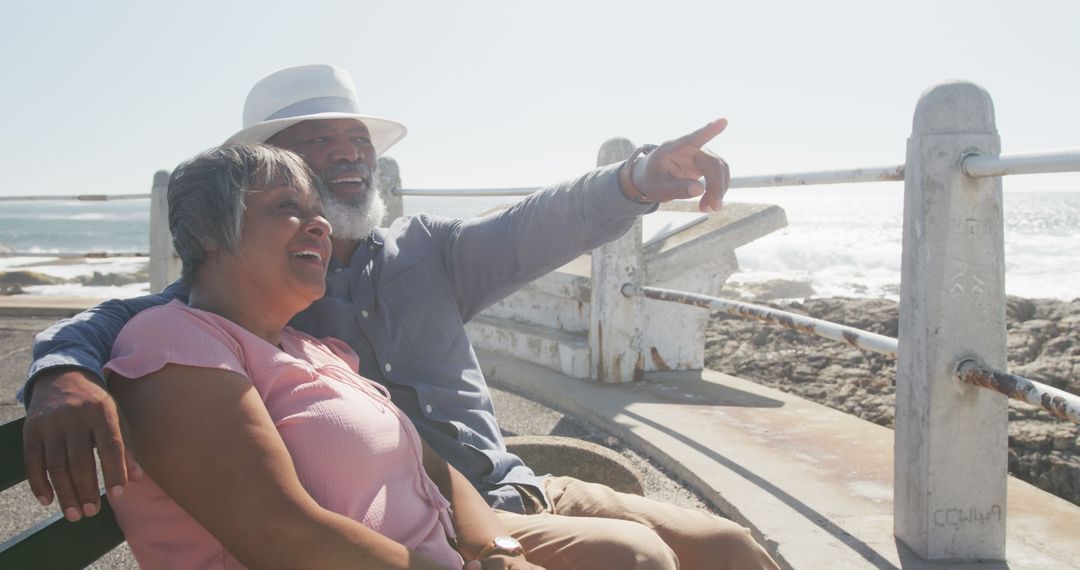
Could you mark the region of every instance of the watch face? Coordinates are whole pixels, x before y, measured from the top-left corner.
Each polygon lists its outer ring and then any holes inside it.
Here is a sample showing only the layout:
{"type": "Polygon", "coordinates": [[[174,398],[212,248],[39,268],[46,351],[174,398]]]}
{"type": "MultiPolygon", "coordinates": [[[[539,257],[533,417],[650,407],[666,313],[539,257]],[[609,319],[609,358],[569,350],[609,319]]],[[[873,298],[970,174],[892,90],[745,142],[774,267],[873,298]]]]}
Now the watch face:
{"type": "Polygon", "coordinates": [[[521,549],[520,543],[514,538],[507,536],[501,536],[495,538],[493,541],[499,549],[507,551],[516,551],[521,549]]]}

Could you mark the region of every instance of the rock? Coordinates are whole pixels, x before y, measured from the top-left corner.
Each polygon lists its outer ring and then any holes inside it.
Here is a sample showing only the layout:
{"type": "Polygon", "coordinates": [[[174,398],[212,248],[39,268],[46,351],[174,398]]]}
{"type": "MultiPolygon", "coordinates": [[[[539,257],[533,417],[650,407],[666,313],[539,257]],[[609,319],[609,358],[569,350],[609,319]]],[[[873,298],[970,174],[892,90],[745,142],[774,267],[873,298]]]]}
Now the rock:
{"type": "Polygon", "coordinates": [[[779,280],[771,280],[759,283],[745,283],[738,285],[741,296],[749,296],[758,300],[795,299],[803,299],[815,294],[809,282],[803,281],[779,280]]]}
{"type": "Polygon", "coordinates": [[[126,273],[102,273],[94,271],[92,276],[82,276],[77,279],[85,286],[121,286],[133,283],[141,283],[149,281],[149,263],[134,272],[126,273]]]}
{"type": "Polygon", "coordinates": [[[21,271],[0,272],[0,285],[15,286],[19,286],[50,285],[68,283],[66,279],[36,272],[19,270],[21,271]]]}
{"type": "Polygon", "coordinates": [[[1006,314],[1008,319],[1023,322],[1028,320],[1034,317],[1036,309],[1035,304],[1030,300],[1018,297],[1008,296],[1006,303],[1006,314]]]}
{"type": "Polygon", "coordinates": [[[6,272],[0,272],[0,295],[15,295],[24,293],[24,287],[39,285],[48,285],[61,284],[69,282],[67,279],[56,277],[41,273],[23,270],[6,272]]]}

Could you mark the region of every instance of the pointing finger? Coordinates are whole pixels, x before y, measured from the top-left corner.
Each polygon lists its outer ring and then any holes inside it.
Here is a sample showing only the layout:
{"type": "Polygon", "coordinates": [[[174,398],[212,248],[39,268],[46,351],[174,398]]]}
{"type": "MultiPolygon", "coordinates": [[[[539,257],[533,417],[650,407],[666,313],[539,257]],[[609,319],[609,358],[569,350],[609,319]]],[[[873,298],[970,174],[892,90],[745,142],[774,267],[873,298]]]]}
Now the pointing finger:
{"type": "Polygon", "coordinates": [[[691,133],[677,139],[678,145],[688,145],[696,150],[701,148],[719,134],[724,131],[727,125],[727,120],[724,118],[719,118],[711,122],[691,133]]]}

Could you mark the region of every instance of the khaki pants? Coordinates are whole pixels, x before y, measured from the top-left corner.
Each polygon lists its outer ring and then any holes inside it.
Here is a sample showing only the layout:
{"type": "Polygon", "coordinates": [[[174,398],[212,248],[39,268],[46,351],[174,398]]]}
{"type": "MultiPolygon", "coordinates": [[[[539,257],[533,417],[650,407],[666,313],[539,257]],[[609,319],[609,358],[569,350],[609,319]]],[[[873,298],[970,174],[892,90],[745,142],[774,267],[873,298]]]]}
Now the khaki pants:
{"type": "Polygon", "coordinates": [[[748,530],[732,522],[695,509],[689,509],[634,495],[617,492],[604,485],[585,482],[569,477],[548,477],[543,482],[551,504],[547,511],[526,515],[496,511],[498,517],[525,549],[529,560],[550,570],[696,569],[779,569],[763,548],[754,541],[748,530]]]}

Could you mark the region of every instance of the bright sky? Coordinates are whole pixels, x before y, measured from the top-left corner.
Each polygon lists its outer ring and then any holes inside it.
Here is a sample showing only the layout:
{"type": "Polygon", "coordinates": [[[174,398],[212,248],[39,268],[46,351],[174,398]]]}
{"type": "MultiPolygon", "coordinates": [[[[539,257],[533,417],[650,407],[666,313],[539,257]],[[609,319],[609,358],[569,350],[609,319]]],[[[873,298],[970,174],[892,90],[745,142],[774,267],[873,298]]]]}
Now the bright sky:
{"type": "MultiPolygon", "coordinates": [[[[1005,153],[1080,146],[1080,1],[870,1],[544,1],[224,1],[220,0],[63,2],[39,0],[3,3],[0,8],[0,106],[6,119],[0,143],[4,172],[0,195],[148,192],[153,174],[220,142],[239,129],[244,98],[253,82],[279,68],[308,63],[334,63],[350,70],[369,114],[401,120],[411,134],[388,154],[399,161],[405,187],[531,186],[554,182],[589,169],[603,140],[623,135],[640,144],[681,135],[720,115],[731,125],[710,147],[728,160],[735,176],[902,163],[915,103],[923,89],[942,79],[962,78],[981,84],[993,96],[1005,153]]],[[[1039,186],[1080,188],[1078,175],[1026,177],[1039,186]]]]}

